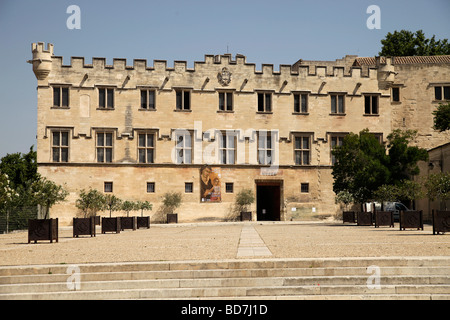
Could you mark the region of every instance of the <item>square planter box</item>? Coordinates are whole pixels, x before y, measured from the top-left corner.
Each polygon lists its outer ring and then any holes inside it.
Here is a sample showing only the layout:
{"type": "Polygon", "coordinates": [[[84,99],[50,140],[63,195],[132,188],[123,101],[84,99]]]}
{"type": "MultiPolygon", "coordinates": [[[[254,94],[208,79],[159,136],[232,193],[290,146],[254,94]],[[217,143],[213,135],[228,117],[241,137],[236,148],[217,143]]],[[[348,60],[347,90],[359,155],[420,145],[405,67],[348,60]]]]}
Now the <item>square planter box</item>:
{"type": "Polygon", "coordinates": [[[96,236],[95,223],[95,217],[90,217],[88,218],[73,218],[73,237],[77,237],[80,235],[85,235],[96,236]]]}
{"type": "Polygon", "coordinates": [[[174,214],[167,214],[167,223],[178,223],[178,214],[176,213],[172,213],[174,214]]]}
{"type": "Polygon", "coordinates": [[[28,219],[28,244],[32,241],[36,242],[42,240],[48,240],[52,243],[54,239],[58,243],[58,218],[54,219],[28,219]]]}
{"type": "Polygon", "coordinates": [[[136,217],[120,217],[121,230],[129,229],[136,230],[136,217]]]}
{"type": "Polygon", "coordinates": [[[394,219],[393,212],[391,211],[376,211],[375,214],[375,227],[385,226],[394,227],[394,219]]]}
{"type": "Polygon", "coordinates": [[[421,210],[419,211],[400,211],[399,224],[400,222],[400,230],[405,230],[405,228],[413,228],[419,230],[419,229],[424,230],[423,225],[423,211],[421,210]]]}
{"type": "Polygon", "coordinates": [[[141,217],[137,217],[137,228],[150,228],[150,216],[143,216],[141,217]]]}
{"type": "Polygon", "coordinates": [[[371,226],[373,225],[372,216],[372,212],[357,212],[357,225],[360,226],[371,226]]]}
{"type": "Polygon", "coordinates": [[[446,232],[450,232],[450,211],[433,210],[432,212],[433,230],[433,234],[439,234],[440,232],[444,233],[446,232]]]}
{"type": "Polygon", "coordinates": [[[252,212],[241,212],[240,215],[240,220],[243,221],[252,221],[252,212]]]}
{"type": "Polygon", "coordinates": [[[344,211],[343,214],[343,223],[356,223],[356,212],[352,211],[344,211]]]}
{"type": "Polygon", "coordinates": [[[102,220],[102,233],[111,232],[120,233],[121,227],[121,223],[120,217],[116,217],[112,218],[103,217],[102,220]]]}

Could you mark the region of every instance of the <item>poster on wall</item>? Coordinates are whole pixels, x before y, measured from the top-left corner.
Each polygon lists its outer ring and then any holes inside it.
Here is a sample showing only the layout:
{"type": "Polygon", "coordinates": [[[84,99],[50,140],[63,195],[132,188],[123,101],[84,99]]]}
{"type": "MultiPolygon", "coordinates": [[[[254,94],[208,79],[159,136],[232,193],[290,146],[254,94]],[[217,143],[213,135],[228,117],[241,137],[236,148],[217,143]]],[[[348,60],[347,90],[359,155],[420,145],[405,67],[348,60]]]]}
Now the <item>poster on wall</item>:
{"type": "Polygon", "coordinates": [[[221,202],[221,167],[215,167],[205,166],[200,169],[200,196],[201,202],[221,202]]]}

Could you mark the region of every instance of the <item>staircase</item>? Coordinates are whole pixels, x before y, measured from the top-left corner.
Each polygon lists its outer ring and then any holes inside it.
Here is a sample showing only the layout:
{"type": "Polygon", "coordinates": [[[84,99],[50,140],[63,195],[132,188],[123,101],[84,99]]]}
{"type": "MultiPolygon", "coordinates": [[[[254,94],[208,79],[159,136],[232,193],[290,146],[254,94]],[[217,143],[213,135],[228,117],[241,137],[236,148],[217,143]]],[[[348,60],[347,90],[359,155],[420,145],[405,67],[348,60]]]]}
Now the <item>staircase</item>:
{"type": "Polygon", "coordinates": [[[78,299],[92,300],[109,299],[253,299],[432,299],[450,299],[450,257],[383,257],[379,258],[261,259],[206,261],[135,262],[68,265],[0,266],[0,300],[37,299],[55,300],[78,299]]]}

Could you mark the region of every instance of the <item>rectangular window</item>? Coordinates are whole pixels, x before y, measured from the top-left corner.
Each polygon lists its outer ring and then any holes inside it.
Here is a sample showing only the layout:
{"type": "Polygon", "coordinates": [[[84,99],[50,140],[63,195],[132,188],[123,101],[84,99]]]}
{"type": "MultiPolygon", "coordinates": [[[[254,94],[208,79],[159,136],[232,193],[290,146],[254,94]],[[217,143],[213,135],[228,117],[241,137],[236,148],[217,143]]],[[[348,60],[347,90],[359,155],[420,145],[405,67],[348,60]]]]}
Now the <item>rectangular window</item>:
{"type": "Polygon", "coordinates": [[[392,101],[395,102],[400,102],[400,88],[398,87],[393,87],[392,90],[392,101]]]}
{"type": "Polygon", "coordinates": [[[331,94],[331,113],[334,114],[344,114],[345,112],[344,97],[346,96],[342,95],[333,94],[332,96],[331,94]]]}
{"type": "Polygon", "coordinates": [[[450,86],[436,86],[435,89],[435,100],[450,100],[450,86]]]}
{"type": "Polygon", "coordinates": [[[114,107],[114,89],[110,88],[100,88],[98,89],[99,95],[99,108],[104,108],[113,109],[114,107]]]}
{"type": "Polygon", "coordinates": [[[96,146],[97,154],[97,162],[111,163],[112,162],[113,154],[113,133],[107,132],[98,132],[97,135],[97,142],[96,146]]]}
{"type": "Polygon", "coordinates": [[[224,111],[233,111],[233,93],[231,92],[219,92],[219,110],[224,111]]]}
{"type": "Polygon", "coordinates": [[[309,193],[309,183],[301,183],[301,193],[309,193]]]}
{"type": "MultiPolygon", "coordinates": [[[[335,135],[337,136],[331,136],[331,150],[332,150],[337,146],[341,146],[343,145],[343,141],[345,136],[341,135],[339,136],[335,135]]],[[[334,155],[330,152],[331,156],[331,163],[334,165],[336,163],[336,159],[334,155]]]]}
{"type": "Polygon", "coordinates": [[[258,93],[258,112],[271,112],[272,110],[272,94],[270,93],[258,93]]]}
{"type": "Polygon", "coordinates": [[[376,115],[379,113],[378,106],[378,95],[366,95],[364,96],[364,100],[365,114],[368,115],[376,115]]]}
{"type": "Polygon", "coordinates": [[[65,108],[69,107],[69,88],[67,87],[53,87],[53,106],[56,107],[65,107],[65,108]]]}
{"type": "Polygon", "coordinates": [[[140,133],[142,134],[138,134],[138,159],[139,163],[154,163],[154,157],[155,147],[154,143],[155,139],[155,134],[153,133],[140,133]]]}
{"type": "Polygon", "coordinates": [[[304,93],[300,94],[294,94],[294,112],[297,113],[307,113],[308,111],[308,94],[304,93]]]}
{"type": "Polygon", "coordinates": [[[67,131],[53,131],[52,134],[52,158],[53,162],[68,162],[69,152],[69,132],[67,131]]]}
{"type": "Polygon", "coordinates": [[[190,164],[192,160],[192,138],[190,133],[188,132],[183,132],[181,133],[176,133],[176,148],[175,146],[176,158],[177,164],[190,164]]]}
{"type": "Polygon", "coordinates": [[[155,110],[155,90],[151,90],[143,89],[141,91],[141,109],[155,110]]]}
{"type": "Polygon", "coordinates": [[[225,189],[226,193],[233,193],[234,191],[234,184],[232,183],[225,183],[225,189]]]}
{"type": "Polygon", "coordinates": [[[273,159],[274,153],[274,142],[275,144],[274,137],[270,132],[260,131],[258,134],[258,160],[259,164],[265,165],[272,164],[275,159],[273,159]]]}
{"type": "Polygon", "coordinates": [[[147,193],[155,193],[155,182],[147,182],[147,193]]]}
{"type": "Polygon", "coordinates": [[[298,165],[309,165],[310,163],[310,154],[311,152],[310,137],[309,135],[307,136],[295,136],[294,149],[295,164],[298,165]]]}
{"type": "Polygon", "coordinates": [[[191,109],[190,104],[191,93],[190,90],[177,90],[176,93],[176,110],[189,110],[191,109]]]}
{"type": "Polygon", "coordinates": [[[193,183],[191,182],[186,182],[185,185],[185,193],[193,193],[193,183]]]}
{"type": "Polygon", "coordinates": [[[112,193],[113,191],[113,182],[104,182],[104,192],[107,193],[112,193]]]}
{"type": "Polygon", "coordinates": [[[235,134],[234,134],[227,132],[221,134],[219,140],[219,160],[221,164],[235,164],[236,144],[236,138],[235,134]]]}

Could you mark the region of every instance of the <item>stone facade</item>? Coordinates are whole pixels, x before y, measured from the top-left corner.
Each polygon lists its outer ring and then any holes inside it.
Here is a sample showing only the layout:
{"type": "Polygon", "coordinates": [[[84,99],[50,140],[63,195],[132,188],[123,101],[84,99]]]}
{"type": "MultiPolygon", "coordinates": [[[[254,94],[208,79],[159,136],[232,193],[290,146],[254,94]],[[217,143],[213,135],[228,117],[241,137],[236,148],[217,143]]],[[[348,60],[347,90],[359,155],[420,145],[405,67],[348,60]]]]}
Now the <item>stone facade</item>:
{"type": "Polygon", "coordinates": [[[32,44],[34,70],[38,81],[38,106],[37,147],[39,172],[59,184],[64,184],[70,193],[67,201],[52,207],[51,214],[67,225],[78,212],[74,204],[80,190],[90,188],[113,193],[122,199],[150,201],[154,206],[152,216],[157,216],[163,194],[171,190],[183,193],[183,203],[178,210],[180,222],[222,220],[229,216],[237,193],[244,188],[251,188],[258,199],[251,207],[254,220],[295,220],[335,214],[339,209],[334,200],[331,149],[346,134],[367,128],[383,140],[395,128],[415,129],[419,131],[418,145],[431,149],[449,140],[449,133],[438,133],[432,130],[432,111],[439,102],[435,98],[435,86],[441,86],[443,91],[450,85],[450,62],[398,64],[390,59],[372,60],[349,56],[334,62],[299,61],[292,65],[281,65],[277,72],[272,65],[263,65],[260,71],[242,55],[206,55],[203,61],[194,63],[194,68],[188,68],[186,61],[175,61],[172,68],[164,60],[155,60],[150,67],[145,60],[134,60],[130,67],[124,59],[113,59],[113,65],[106,65],[105,58],[92,58],[92,64],[86,64],[84,58],[72,57],[69,65],[63,63],[63,58],[53,55],[53,45],[32,44]],[[201,183],[200,172],[206,164],[210,165],[214,177],[219,177],[220,198],[212,194],[208,200],[200,193],[201,183]],[[399,101],[393,101],[393,86],[399,94],[399,101]]]}

